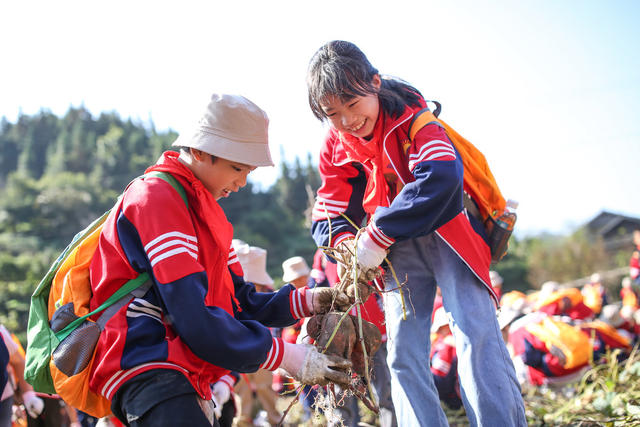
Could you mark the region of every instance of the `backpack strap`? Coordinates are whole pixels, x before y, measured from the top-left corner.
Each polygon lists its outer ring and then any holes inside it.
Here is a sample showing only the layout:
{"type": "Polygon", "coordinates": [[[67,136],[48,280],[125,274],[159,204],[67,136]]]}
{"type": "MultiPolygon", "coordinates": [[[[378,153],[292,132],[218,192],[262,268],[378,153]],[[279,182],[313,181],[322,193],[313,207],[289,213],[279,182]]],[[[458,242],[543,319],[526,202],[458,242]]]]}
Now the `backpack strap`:
{"type": "MultiPolygon", "coordinates": [[[[61,330],[55,333],[56,338],[60,341],[64,340],[73,331],[88,318],[104,310],[102,314],[96,322],[102,330],[109,319],[122,307],[128,302],[131,297],[141,297],[152,287],[152,282],[148,273],[144,272],[135,278],[128,281],[98,307],[89,313],[74,320],[61,330]]],[[[154,171],[137,178],[143,178],[151,176],[159,178],[167,182],[179,193],[188,209],[188,200],[184,188],[175,177],[168,173],[156,171],[154,171]]]]}
{"type": "Polygon", "coordinates": [[[104,327],[108,320],[128,302],[132,296],[138,298],[143,297],[151,287],[153,283],[150,279],[148,273],[144,272],[136,278],[129,281],[117,292],[108,299],[103,305],[110,303],[110,305],[106,305],[104,311],[96,321],[101,331],[105,328],[104,327]],[[124,295],[119,298],[116,298],[121,295],[124,295]],[[117,301],[113,302],[112,298],[117,301]]]}
{"type": "MultiPolygon", "coordinates": [[[[88,318],[110,307],[117,303],[122,302],[116,310],[107,310],[111,314],[102,321],[101,330],[108,319],[120,308],[124,305],[124,303],[130,296],[134,290],[149,280],[149,288],[151,284],[148,272],[144,272],[135,278],[130,280],[127,282],[96,309],[74,320],[62,329],[54,334],[59,341],[64,340],[67,336],[88,318]]],[[[107,311],[99,318],[103,319],[107,313],[107,311]]]]}
{"type": "Polygon", "coordinates": [[[409,128],[409,137],[411,141],[413,141],[417,132],[425,126],[432,123],[436,124],[444,129],[444,127],[438,120],[439,115],[442,109],[441,104],[437,101],[431,101],[427,100],[426,103],[432,102],[436,105],[436,109],[432,113],[428,107],[421,110],[416,113],[410,123],[409,128]]]}

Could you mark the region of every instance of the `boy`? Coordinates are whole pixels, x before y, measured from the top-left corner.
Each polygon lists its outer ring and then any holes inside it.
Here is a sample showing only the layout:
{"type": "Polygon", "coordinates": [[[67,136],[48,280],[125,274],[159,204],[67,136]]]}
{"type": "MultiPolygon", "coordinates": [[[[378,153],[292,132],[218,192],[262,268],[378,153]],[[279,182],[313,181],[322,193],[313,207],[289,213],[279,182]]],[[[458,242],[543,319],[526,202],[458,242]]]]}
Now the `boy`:
{"type": "MultiPolygon", "coordinates": [[[[98,306],[125,282],[143,272],[148,272],[151,279],[150,287],[131,300],[108,321],[97,345],[89,386],[110,400],[116,417],[130,426],[206,426],[217,425],[210,386],[230,371],[253,372],[260,368],[271,370],[281,367],[302,383],[348,382],[348,361],[319,354],[312,346],[289,344],[272,337],[267,326],[283,327],[292,324],[302,317],[328,310],[333,296],[326,289],[298,291],[288,284],[275,293],[257,293],[252,285],[244,282],[242,270],[232,249],[233,230],[217,201],[245,186],[248,174],[259,166],[273,165],[269,152],[267,135],[268,121],[266,114],[252,102],[240,96],[214,94],[193,132],[181,134],[173,145],[180,147],[180,153],[166,152],[146,173],[157,171],[170,174],[185,190],[188,206],[177,191],[164,180],[149,176],[135,181],[127,189],[107,219],[90,270],[93,294],[92,309],[98,306]]],[[[337,302],[344,301],[347,295],[337,295],[337,302]]]]}

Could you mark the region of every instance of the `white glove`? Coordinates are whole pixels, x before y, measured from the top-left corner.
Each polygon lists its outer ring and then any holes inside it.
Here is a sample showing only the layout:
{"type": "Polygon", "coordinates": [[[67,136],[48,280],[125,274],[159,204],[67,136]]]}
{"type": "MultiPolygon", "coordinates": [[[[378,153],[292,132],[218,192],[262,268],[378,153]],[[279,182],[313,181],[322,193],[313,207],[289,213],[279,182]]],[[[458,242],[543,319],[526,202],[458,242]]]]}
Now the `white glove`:
{"type": "Polygon", "coordinates": [[[211,387],[212,391],[212,397],[214,401],[215,405],[214,412],[217,419],[221,417],[222,406],[228,401],[231,395],[231,391],[228,384],[223,381],[218,381],[211,387]]]}
{"type": "Polygon", "coordinates": [[[326,355],[318,352],[314,346],[307,344],[291,344],[285,342],[284,352],[282,362],[280,367],[287,371],[293,378],[303,384],[313,385],[317,384],[321,385],[325,385],[331,382],[339,384],[348,385],[350,381],[350,375],[346,370],[351,367],[351,361],[332,355],[326,355]]]}
{"type": "Polygon", "coordinates": [[[376,268],[383,262],[387,254],[387,251],[374,242],[370,236],[368,230],[362,234],[357,243],[356,252],[358,264],[361,270],[365,271],[376,268]]]}
{"type": "Polygon", "coordinates": [[[36,419],[42,412],[44,408],[44,404],[43,400],[38,397],[33,391],[27,391],[22,394],[22,396],[25,408],[27,412],[31,418],[36,419]]]}

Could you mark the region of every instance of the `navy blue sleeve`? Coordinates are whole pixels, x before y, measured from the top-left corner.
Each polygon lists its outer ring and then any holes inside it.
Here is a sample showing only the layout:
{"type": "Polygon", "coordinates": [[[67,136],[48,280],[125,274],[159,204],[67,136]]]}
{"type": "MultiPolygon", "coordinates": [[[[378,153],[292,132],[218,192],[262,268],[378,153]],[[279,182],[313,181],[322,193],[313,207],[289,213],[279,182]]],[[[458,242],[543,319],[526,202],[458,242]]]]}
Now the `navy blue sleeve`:
{"type": "Polygon", "coordinates": [[[256,320],[237,320],[222,308],[206,306],[204,302],[207,279],[205,273],[198,273],[169,284],[159,284],[158,289],[165,307],[172,320],[172,325],[180,337],[198,357],[217,366],[241,372],[254,372],[266,358],[272,344],[272,338],[269,329],[256,320]]]}
{"type": "Polygon", "coordinates": [[[8,378],[7,366],[9,361],[9,355],[8,350],[3,340],[0,336],[0,390],[4,390],[5,386],[7,382],[8,378]]]}
{"type": "Polygon", "coordinates": [[[463,166],[458,154],[455,160],[445,161],[434,160],[421,162],[414,167],[413,174],[416,180],[404,186],[389,207],[378,207],[374,215],[375,224],[384,234],[398,241],[425,235],[430,233],[449,221],[462,211],[463,201],[463,166]]]}
{"type": "Polygon", "coordinates": [[[205,272],[193,273],[169,283],[160,283],[153,274],[153,270],[147,257],[135,226],[122,214],[118,218],[118,235],[123,249],[131,265],[138,271],[147,271],[154,282],[153,290],[157,293],[166,319],[180,337],[198,358],[223,368],[240,372],[255,372],[266,359],[272,344],[272,337],[269,329],[256,320],[250,319],[238,320],[221,308],[205,306],[208,279],[205,272]]]}
{"type": "Polygon", "coordinates": [[[524,339],[525,350],[522,356],[522,359],[525,364],[534,368],[541,369],[544,367],[543,358],[545,353],[541,350],[537,349],[526,339],[524,339]]]}
{"type": "Polygon", "coordinates": [[[268,327],[277,327],[281,328],[295,324],[299,320],[292,317],[289,300],[291,292],[296,289],[293,285],[287,284],[275,292],[256,292],[255,287],[252,283],[245,282],[243,278],[234,274],[230,269],[234,284],[236,298],[240,304],[240,310],[236,309],[236,318],[243,320],[255,320],[268,327]]]}

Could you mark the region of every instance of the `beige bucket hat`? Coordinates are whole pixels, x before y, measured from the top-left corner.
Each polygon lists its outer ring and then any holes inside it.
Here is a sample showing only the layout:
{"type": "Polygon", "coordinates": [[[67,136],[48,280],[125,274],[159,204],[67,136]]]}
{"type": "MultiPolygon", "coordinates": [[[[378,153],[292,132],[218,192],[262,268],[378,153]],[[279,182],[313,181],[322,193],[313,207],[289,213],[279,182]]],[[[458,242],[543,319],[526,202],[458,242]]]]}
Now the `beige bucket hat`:
{"type": "Polygon", "coordinates": [[[218,157],[252,166],[274,166],[268,144],[268,118],[265,112],[252,102],[242,96],[214,93],[204,113],[195,126],[191,129],[180,134],[172,146],[192,147],[218,157]]]}
{"type": "Polygon", "coordinates": [[[600,316],[600,320],[612,326],[612,327],[617,328],[623,324],[625,320],[620,314],[621,308],[621,304],[608,304],[603,307],[600,316]]]}
{"type": "Polygon", "coordinates": [[[286,283],[290,282],[300,277],[310,274],[310,269],[308,265],[304,259],[300,256],[295,256],[284,261],[282,265],[283,271],[283,281],[286,283]]]}
{"type": "Polygon", "coordinates": [[[431,333],[437,333],[440,328],[444,326],[449,326],[447,313],[445,311],[443,307],[438,307],[433,314],[433,318],[431,328],[431,333]]]}
{"type": "Polygon", "coordinates": [[[265,285],[269,287],[273,286],[274,281],[269,275],[266,270],[266,263],[267,251],[262,248],[249,245],[243,241],[235,238],[232,242],[233,246],[243,270],[245,281],[261,285],[265,285]]]}

